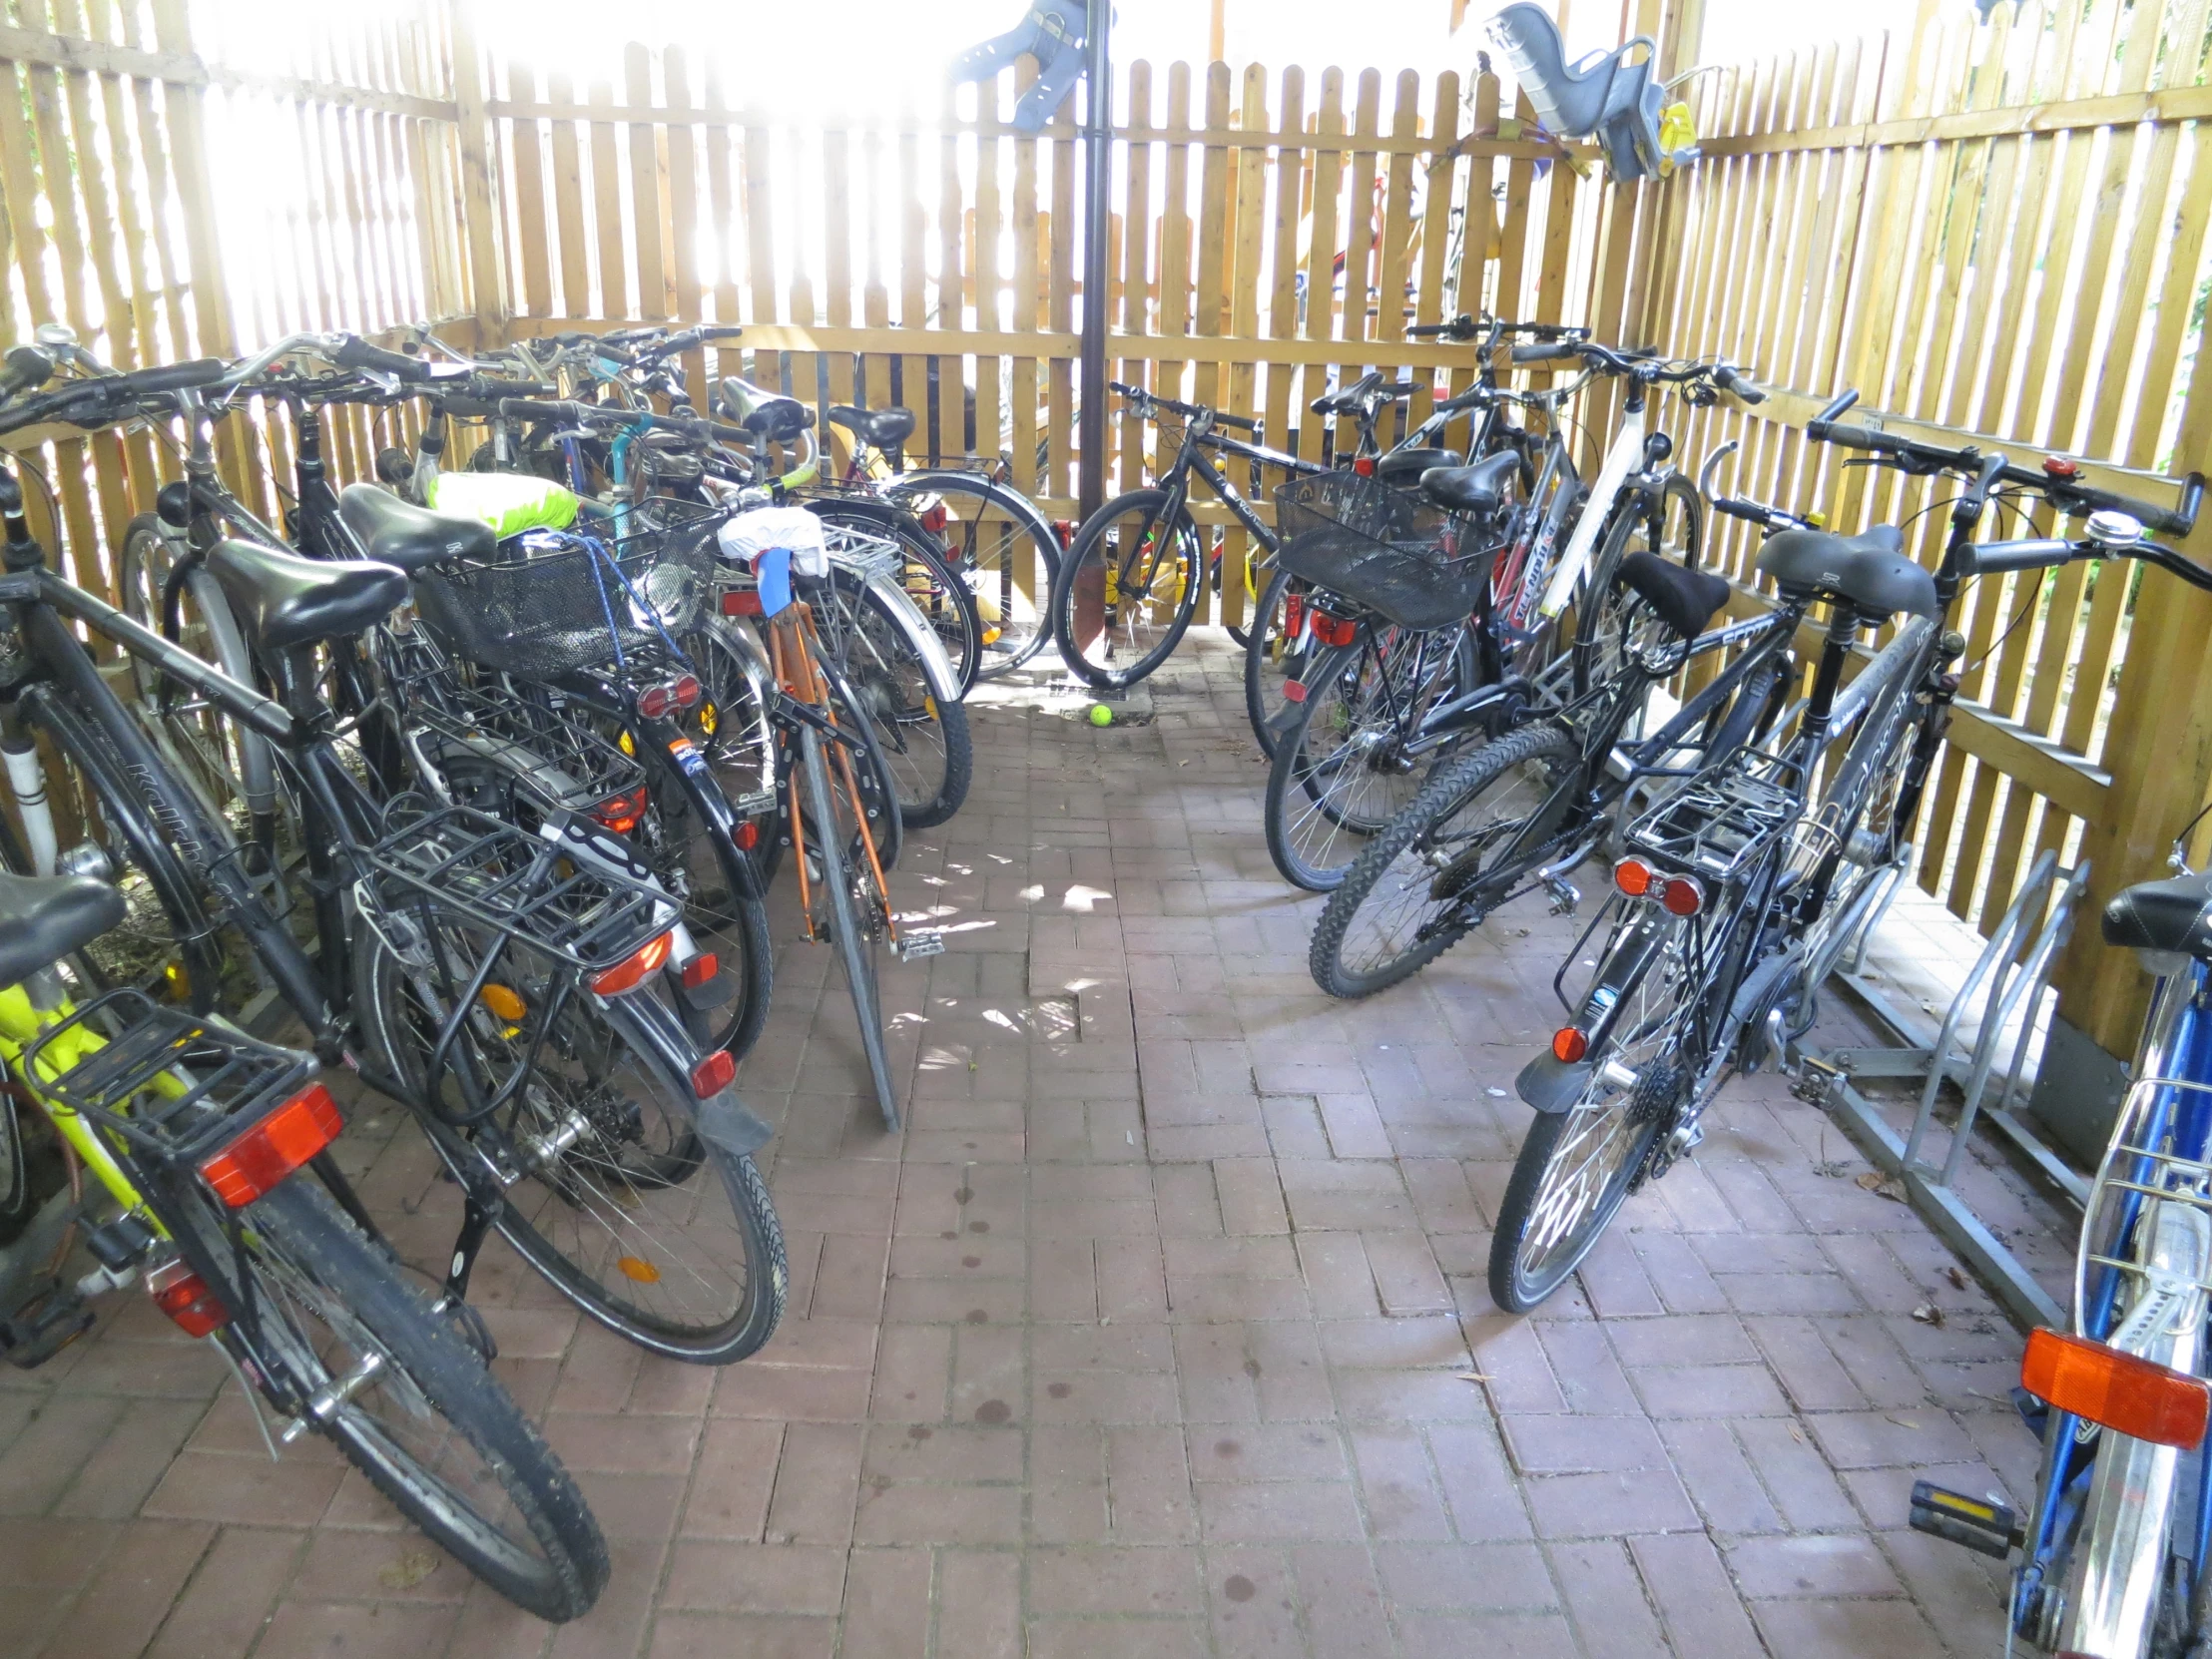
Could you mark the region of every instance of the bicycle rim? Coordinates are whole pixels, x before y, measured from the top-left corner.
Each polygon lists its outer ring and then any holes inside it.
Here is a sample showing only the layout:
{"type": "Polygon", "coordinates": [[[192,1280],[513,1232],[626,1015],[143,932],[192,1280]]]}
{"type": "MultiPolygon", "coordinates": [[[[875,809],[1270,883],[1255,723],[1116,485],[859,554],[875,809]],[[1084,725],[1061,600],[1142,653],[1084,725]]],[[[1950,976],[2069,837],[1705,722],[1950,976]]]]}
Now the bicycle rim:
{"type": "Polygon", "coordinates": [[[910,502],[917,494],[935,494],[948,516],[938,536],[956,573],[966,581],[977,608],[982,650],[977,677],[988,681],[1030,662],[1050,637],[1049,603],[1060,562],[1059,542],[993,500],[1010,493],[1000,486],[940,476],[930,478],[925,489],[891,489],[892,498],[910,502]]]}
{"type": "Polygon", "coordinates": [[[1132,686],[1149,676],[1171,655],[1188,626],[1204,590],[1203,548],[1188,516],[1179,512],[1173,522],[1163,522],[1164,491],[1143,491],[1106,505],[1090,522],[1064,569],[1056,601],[1055,632],[1070,670],[1093,685],[1108,688],[1132,686]]]}

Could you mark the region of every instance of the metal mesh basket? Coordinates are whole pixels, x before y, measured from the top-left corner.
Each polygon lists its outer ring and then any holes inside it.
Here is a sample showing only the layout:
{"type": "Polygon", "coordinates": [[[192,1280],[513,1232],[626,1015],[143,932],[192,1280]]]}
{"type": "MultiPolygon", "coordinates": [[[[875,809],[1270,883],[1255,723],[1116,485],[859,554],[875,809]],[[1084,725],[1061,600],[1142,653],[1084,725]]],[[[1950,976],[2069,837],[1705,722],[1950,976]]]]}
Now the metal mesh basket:
{"type": "Polygon", "coordinates": [[[1278,523],[1285,539],[1274,562],[1313,586],[1377,613],[1397,627],[1420,630],[1444,627],[1466,617],[1481,602],[1496,550],[1456,556],[1449,543],[1459,526],[1423,498],[1345,470],[1290,481],[1277,491],[1278,523]]]}
{"type": "Polygon", "coordinates": [[[183,1163],[197,1163],[297,1092],[318,1069],[310,1056],[256,1040],[222,1022],[156,1003],[142,992],[124,988],[98,998],[40,1037],[27,1053],[27,1069],[34,1077],[48,1048],[80,1028],[121,1032],[39,1089],[49,1102],[88,1117],[156,1157],[183,1163]]]}
{"type": "Polygon", "coordinates": [[[489,559],[451,562],[416,573],[413,592],[421,621],[451,657],[529,679],[551,679],[665,649],[662,629],[677,633],[706,598],[705,558],[711,558],[713,528],[689,527],[683,531],[655,533],[612,547],[563,532],[529,534],[489,559]]]}
{"type": "Polygon", "coordinates": [[[646,784],[643,765],[616,742],[593,728],[586,710],[554,707],[545,694],[519,695],[510,686],[467,684],[450,668],[410,703],[410,719],[461,744],[490,750],[525,771],[547,804],[583,812],[603,807],[619,797],[634,796],[646,784]]]}

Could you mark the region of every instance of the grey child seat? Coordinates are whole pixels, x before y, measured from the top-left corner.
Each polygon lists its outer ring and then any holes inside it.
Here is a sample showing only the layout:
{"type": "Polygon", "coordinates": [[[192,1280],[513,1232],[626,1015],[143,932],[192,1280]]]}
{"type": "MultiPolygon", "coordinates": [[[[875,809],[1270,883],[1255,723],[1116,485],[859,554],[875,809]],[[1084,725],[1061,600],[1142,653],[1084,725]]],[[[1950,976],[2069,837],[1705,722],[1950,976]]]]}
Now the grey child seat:
{"type": "Polygon", "coordinates": [[[1637,36],[1614,50],[1592,52],[1573,65],[1566,63],[1559,27],[1544,9],[1524,1],[1506,6],[1486,26],[1547,130],[1559,137],[1597,136],[1613,178],[1625,182],[1657,174],[1663,154],[1660,138],[1662,88],[1652,77],[1657,48],[1650,36],[1637,36]],[[1641,49],[1640,61],[1627,61],[1641,49]]]}

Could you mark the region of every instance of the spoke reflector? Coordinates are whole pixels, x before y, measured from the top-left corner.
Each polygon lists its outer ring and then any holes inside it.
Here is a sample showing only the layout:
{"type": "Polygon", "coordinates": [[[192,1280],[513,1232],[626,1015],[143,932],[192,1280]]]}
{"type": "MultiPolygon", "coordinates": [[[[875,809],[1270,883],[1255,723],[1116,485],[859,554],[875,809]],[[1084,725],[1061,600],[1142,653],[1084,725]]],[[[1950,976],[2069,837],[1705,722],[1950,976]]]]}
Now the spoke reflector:
{"type": "Polygon", "coordinates": [[[660,1271],[653,1263],[637,1257],[625,1255],[617,1259],[617,1266],[626,1278],[641,1284],[654,1284],[659,1282],[662,1276],[660,1271]]]}

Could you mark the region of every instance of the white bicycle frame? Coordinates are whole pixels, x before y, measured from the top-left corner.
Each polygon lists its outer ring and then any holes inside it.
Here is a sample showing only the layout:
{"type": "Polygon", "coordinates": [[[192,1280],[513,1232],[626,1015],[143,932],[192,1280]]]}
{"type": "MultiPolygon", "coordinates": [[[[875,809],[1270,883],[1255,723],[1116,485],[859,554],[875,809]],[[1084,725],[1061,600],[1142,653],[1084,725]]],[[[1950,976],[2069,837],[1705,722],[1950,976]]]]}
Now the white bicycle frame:
{"type": "Polygon", "coordinates": [[[1544,620],[1556,620],[1572,602],[1593,555],[1598,538],[1628,477],[1644,464],[1647,407],[1640,406],[1622,413],[1620,425],[1579,515],[1564,552],[1552,572],[1538,609],[1544,620]]]}

